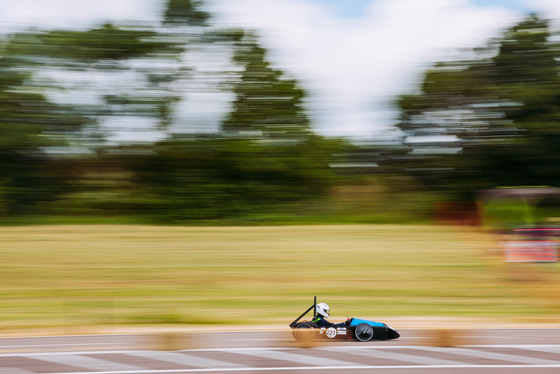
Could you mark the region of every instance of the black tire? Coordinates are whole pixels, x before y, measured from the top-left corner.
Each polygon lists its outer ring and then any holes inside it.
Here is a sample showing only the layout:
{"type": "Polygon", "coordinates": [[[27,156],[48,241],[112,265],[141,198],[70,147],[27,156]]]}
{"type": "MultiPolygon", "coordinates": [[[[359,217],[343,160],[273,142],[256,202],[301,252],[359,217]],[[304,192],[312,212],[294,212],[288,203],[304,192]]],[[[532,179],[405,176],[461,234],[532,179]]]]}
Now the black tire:
{"type": "Polygon", "coordinates": [[[372,339],[374,332],[373,328],[369,324],[363,323],[359,323],[354,330],[354,337],[359,341],[366,342],[372,339]]]}
{"type": "Polygon", "coordinates": [[[307,331],[303,332],[298,332],[298,329],[309,329],[312,327],[311,326],[305,323],[299,324],[296,328],[292,329],[292,334],[295,340],[298,341],[304,340],[306,338],[302,335],[309,333],[307,331]]]}

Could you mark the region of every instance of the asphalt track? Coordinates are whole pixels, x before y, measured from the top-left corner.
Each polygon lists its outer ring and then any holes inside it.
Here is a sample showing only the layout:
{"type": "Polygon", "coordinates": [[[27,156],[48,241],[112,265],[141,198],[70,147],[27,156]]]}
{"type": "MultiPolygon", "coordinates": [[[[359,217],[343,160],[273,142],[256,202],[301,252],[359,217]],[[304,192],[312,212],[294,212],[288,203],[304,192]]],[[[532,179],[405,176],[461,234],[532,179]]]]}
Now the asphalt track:
{"type": "Polygon", "coordinates": [[[352,341],[324,341],[306,348],[296,345],[287,332],[247,331],[204,332],[188,333],[171,332],[144,334],[85,335],[0,338],[0,374],[109,374],[252,373],[386,373],[396,374],[411,373],[460,374],[483,373],[498,374],[512,373],[551,374],[560,372],[560,329],[470,329],[453,332],[453,340],[444,339],[432,330],[399,330],[402,336],[399,340],[361,343],[352,341]],[[452,347],[442,347],[438,343],[453,341],[452,347]]]}

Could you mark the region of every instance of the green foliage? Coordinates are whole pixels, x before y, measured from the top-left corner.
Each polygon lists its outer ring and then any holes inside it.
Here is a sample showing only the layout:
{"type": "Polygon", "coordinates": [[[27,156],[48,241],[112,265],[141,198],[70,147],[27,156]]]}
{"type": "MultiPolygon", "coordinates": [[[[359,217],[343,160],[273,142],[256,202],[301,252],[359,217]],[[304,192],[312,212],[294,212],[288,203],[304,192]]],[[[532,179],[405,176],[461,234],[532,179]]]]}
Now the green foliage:
{"type": "Polygon", "coordinates": [[[267,61],[266,52],[253,34],[240,30],[217,30],[205,36],[209,14],[201,10],[201,1],[169,0],[163,15],[164,27],[158,31],[144,27],[120,27],[110,24],[84,31],[54,30],[23,32],[13,35],[5,44],[5,55],[0,61],[0,128],[5,136],[0,139],[0,159],[3,177],[0,181],[0,212],[13,214],[29,207],[42,214],[142,217],[152,220],[174,222],[226,219],[283,210],[284,204],[317,199],[328,192],[334,177],[330,164],[343,143],[314,135],[303,107],[305,93],[295,80],[287,77],[267,61]],[[206,43],[223,48],[220,58],[229,58],[232,49],[236,72],[226,71],[216,78],[227,83],[224,87],[236,96],[231,113],[224,119],[220,134],[197,136],[172,133],[183,124],[175,122],[174,108],[188,90],[189,75],[199,74],[200,81],[205,81],[204,73],[188,65],[183,52],[192,46],[203,52],[206,43]],[[100,126],[105,122],[116,122],[122,117],[144,119],[157,120],[158,130],[166,137],[158,142],[117,146],[105,146],[102,140],[112,134],[100,126]],[[96,97],[95,103],[55,104],[48,100],[64,90],[75,89],[67,82],[46,78],[51,73],[84,77],[77,80],[81,89],[96,97]],[[119,83],[119,73],[136,76],[134,82],[119,83]],[[85,79],[90,74],[106,82],[85,79]]]}
{"type": "Polygon", "coordinates": [[[421,140],[424,135],[451,136],[456,140],[436,142],[430,139],[424,144],[409,145],[411,152],[405,167],[431,188],[459,196],[480,188],[489,188],[499,185],[560,185],[559,149],[557,145],[559,138],[560,103],[559,50],[551,40],[547,22],[535,16],[530,16],[506,32],[503,37],[478,50],[474,59],[441,63],[426,73],[419,93],[401,97],[398,103],[402,114],[398,127],[404,131],[408,140],[421,140]]]}
{"type": "Polygon", "coordinates": [[[275,206],[292,201],[299,201],[314,198],[326,191],[331,184],[332,174],[329,168],[331,158],[329,142],[318,137],[310,138],[307,142],[294,145],[277,145],[241,140],[234,140],[217,137],[213,139],[183,139],[177,137],[173,139],[155,144],[155,154],[135,158],[131,163],[139,184],[151,192],[154,200],[145,208],[160,219],[170,221],[216,219],[239,216],[266,211],[275,206]]]}
{"type": "Polygon", "coordinates": [[[164,16],[164,23],[170,25],[206,26],[210,16],[207,12],[199,10],[202,3],[201,1],[193,0],[168,0],[164,16]]]}
{"type": "Polygon", "coordinates": [[[236,35],[234,62],[242,68],[238,80],[232,82],[235,98],[232,111],[223,123],[223,132],[226,137],[253,139],[287,141],[294,141],[305,140],[311,133],[309,121],[303,109],[304,92],[293,79],[286,78],[282,72],[273,68],[266,58],[266,50],[260,46],[253,35],[249,33],[242,35],[236,35]]]}
{"type": "Polygon", "coordinates": [[[111,24],[106,24],[101,27],[85,31],[56,30],[32,34],[27,33],[16,35],[14,42],[8,46],[8,52],[14,55],[23,56],[35,56],[43,58],[68,59],[90,63],[94,63],[101,60],[112,60],[127,59],[145,56],[155,52],[170,52],[178,50],[175,44],[161,38],[155,31],[143,30],[130,30],[117,27],[111,24]]]}
{"type": "Polygon", "coordinates": [[[12,55],[13,50],[24,51],[34,49],[33,45],[21,44],[21,38],[15,37],[9,41],[7,48],[0,56],[0,213],[11,214],[19,214],[36,212],[36,206],[54,198],[62,193],[67,182],[72,176],[70,167],[64,167],[50,157],[49,151],[66,145],[71,135],[81,130],[89,121],[71,107],[53,103],[31,83],[33,71],[30,66],[21,63],[21,55],[12,55]]]}
{"type": "MultiPolygon", "coordinates": [[[[349,147],[343,142],[314,135],[303,106],[306,94],[297,81],[272,66],[267,59],[267,52],[252,33],[241,30],[208,30],[209,14],[202,10],[202,1],[169,0],[162,15],[163,27],[158,30],[143,26],[123,27],[107,24],[84,31],[68,30],[36,30],[16,33],[3,42],[0,68],[0,214],[41,214],[47,216],[88,216],[122,217],[126,220],[144,219],[171,222],[242,219],[249,217],[293,221],[302,207],[308,210],[307,217],[314,217],[315,205],[320,207],[338,177],[331,165],[336,154],[349,147]],[[224,118],[218,134],[197,136],[173,133],[174,129],[199,125],[178,123],[173,111],[185,95],[200,92],[188,84],[191,76],[200,82],[220,81],[227,83],[223,87],[235,95],[231,112],[224,118]],[[103,141],[112,135],[102,124],[118,122],[121,117],[138,119],[138,128],[145,119],[156,120],[163,141],[109,146],[103,141]],[[222,50],[214,56],[229,59],[232,51],[234,68],[209,78],[185,61],[192,56],[183,53],[191,48],[198,54],[207,47],[222,50]],[[57,93],[76,93],[72,105],[55,104],[57,93]],[[134,82],[119,82],[119,74],[136,77],[134,82]],[[82,95],[92,95],[95,100],[80,100],[82,95]]],[[[327,208],[315,216],[330,212],[327,208]]]]}
{"type": "Polygon", "coordinates": [[[295,80],[285,78],[282,72],[272,68],[266,58],[266,51],[258,43],[253,35],[229,30],[220,34],[221,41],[232,43],[235,52],[233,61],[242,68],[238,77],[229,83],[236,98],[232,110],[223,123],[221,133],[210,136],[196,137],[171,134],[170,138],[152,145],[152,153],[131,159],[131,169],[136,176],[135,183],[149,193],[150,198],[141,209],[151,216],[163,221],[210,220],[247,216],[276,210],[284,204],[316,198],[326,193],[332,183],[333,171],[329,168],[334,154],[340,145],[337,141],[331,141],[312,134],[302,104],[305,93],[297,85],[295,80]]]}

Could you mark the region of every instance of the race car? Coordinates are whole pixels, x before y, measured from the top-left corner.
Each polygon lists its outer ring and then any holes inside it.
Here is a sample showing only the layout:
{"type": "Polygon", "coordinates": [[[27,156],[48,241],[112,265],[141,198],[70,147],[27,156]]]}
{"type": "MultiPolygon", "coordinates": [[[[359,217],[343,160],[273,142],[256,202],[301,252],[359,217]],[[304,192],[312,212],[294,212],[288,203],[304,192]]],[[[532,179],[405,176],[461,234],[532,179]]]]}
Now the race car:
{"type": "Polygon", "coordinates": [[[319,338],[336,339],[334,338],[354,339],[363,342],[374,340],[390,340],[399,338],[400,334],[392,327],[384,323],[355,318],[348,318],[344,324],[344,327],[319,327],[316,322],[317,316],[316,308],[317,304],[316,297],[314,297],[314,304],[289,325],[292,330],[292,334],[296,340],[301,340],[308,331],[303,329],[313,329],[312,337],[319,338]],[[313,317],[312,321],[299,321],[307,314],[313,309],[313,317]]]}

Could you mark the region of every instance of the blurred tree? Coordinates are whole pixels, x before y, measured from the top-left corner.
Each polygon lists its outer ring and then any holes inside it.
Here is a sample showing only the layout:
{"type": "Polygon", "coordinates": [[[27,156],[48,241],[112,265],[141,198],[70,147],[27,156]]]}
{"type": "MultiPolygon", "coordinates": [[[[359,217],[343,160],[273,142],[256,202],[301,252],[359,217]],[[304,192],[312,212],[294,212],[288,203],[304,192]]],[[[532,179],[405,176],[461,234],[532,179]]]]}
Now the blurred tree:
{"type": "MultiPolygon", "coordinates": [[[[209,14],[200,10],[201,1],[171,1],[167,3],[162,28],[120,27],[110,24],[84,31],[60,30],[37,31],[15,35],[6,46],[0,69],[0,128],[8,135],[1,141],[0,208],[12,212],[35,203],[53,199],[63,192],[70,192],[56,206],[58,210],[75,214],[106,214],[147,215],[166,220],[211,219],[251,214],[256,211],[276,209],[284,203],[316,198],[329,188],[333,175],[330,163],[342,142],[325,139],[313,133],[303,107],[305,93],[294,79],[286,77],[282,71],[272,68],[266,57],[266,52],[253,34],[238,30],[217,30],[207,33],[209,14]],[[185,132],[190,125],[173,114],[186,93],[209,92],[224,88],[235,97],[231,111],[222,123],[220,132],[208,130],[185,132]],[[112,145],[108,143],[124,119],[132,136],[145,125],[145,119],[157,122],[159,138],[150,132],[140,141],[114,140],[112,145]],[[223,66],[236,65],[231,70],[208,69],[207,51],[213,54],[211,60],[224,59],[223,66]]],[[[53,203],[42,205],[52,209],[53,203]]]]}
{"type": "Polygon", "coordinates": [[[173,50],[175,46],[164,40],[156,31],[136,29],[125,29],[108,23],[100,27],[85,31],[61,30],[49,31],[36,35],[39,42],[34,51],[27,51],[39,56],[84,62],[89,64],[104,60],[120,60],[141,57],[156,53],[173,50]]]}
{"type": "Polygon", "coordinates": [[[203,1],[189,0],[168,0],[164,15],[164,23],[168,25],[179,25],[202,26],[206,26],[210,16],[207,12],[200,10],[203,1]]]}
{"type": "Polygon", "coordinates": [[[235,97],[232,110],[221,126],[224,136],[241,139],[249,139],[297,141],[306,139],[311,134],[309,121],[303,107],[304,91],[299,87],[294,79],[286,78],[280,70],[272,68],[266,57],[266,50],[260,46],[253,34],[241,32],[235,35],[235,47],[234,61],[240,68],[239,76],[232,84],[235,97]]]}
{"type": "Polygon", "coordinates": [[[410,150],[405,162],[405,168],[422,180],[431,188],[462,194],[477,189],[505,185],[559,184],[560,170],[556,162],[560,154],[557,146],[560,114],[560,84],[558,65],[559,50],[551,40],[547,21],[534,16],[530,16],[506,32],[502,38],[491,42],[488,46],[474,50],[474,59],[438,63],[435,68],[427,72],[418,93],[402,96],[398,102],[401,112],[401,119],[398,125],[410,150]]]}
{"type": "Polygon", "coordinates": [[[241,31],[232,31],[231,35],[234,43],[234,62],[240,69],[230,84],[235,97],[231,111],[222,124],[222,136],[228,140],[228,179],[237,185],[244,204],[263,204],[280,203],[318,197],[331,186],[333,172],[330,168],[336,147],[342,144],[334,140],[327,140],[313,133],[303,105],[305,93],[295,79],[286,77],[282,71],[273,68],[267,58],[267,51],[261,46],[253,33],[241,31]]]}
{"type": "Polygon", "coordinates": [[[68,144],[69,136],[78,132],[88,123],[88,119],[75,111],[72,107],[53,103],[41,92],[41,88],[32,84],[33,69],[23,56],[29,54],[36,48],[34,34],[23,33],[12,37],[6,42],[6,47],[0,54],[0,213],[11,215],[36,212],[36,204],[48,202],[61,194],[72,175],[68,165],[64,166],[52,158],[53,154],[68,144]]]}
{"type": "Polygon", "coordinates": [[[177,71],[183,74],[169,74],[162,76],[168,78],[168,94],[179,98],[176,102],[169,106],[169,111],[174,117],[174,131],[184,133],[211,133],[216,132],[219,120],[218,116],[200,115],[201,111],[185,109],[195,108],[195,104],[188,103],[188,98],[192,98],[199,103],[202,97],[207,98],[208,102],[224,101],[221,85],[229,72],[229,63],[231,51],[231,38],[221,36],[222,32],[211,25],[211,15],[203,10],[203,1],[191,0],[168,0],[163,15],[163,26],[160,30],[184,49],[181,54],[176,55],[176,60],[180,67],[177,71]]]}
{"type": "MultiPolygon", "coordinates": [[[[58,30],[23,32],[14,35],[6,42],[2,52],[0,71],[0,128],[3,134],[0,149],[2,168],[0,186],[3,210],[10,214],[33,211],[41,204],[44,212],[54,204],[46,202],[75,190],[94,189],[99,192],[99,187],[89,176],[93,170],[99,170],[91,160],[84,164],[80,159],[88,149],[99,151],[106,128],[97,127],[97,123],[117,117],[151,118],[164,125],[170,121],[166,108],[177,99],[168,95],[156,73],[162,74],[162,68],[146,67],[151,63],[171,59],[183,50],[173,41],[167,40],[163,34],[145,29],[125,29],[107,24],[101,27],[85,31],[58,30]]],[[[175,65],[165,71],[176,73],[175,65]]],[[[115,165],[116,169],[122,170],[124,165],[115,165]]],[[[102,169],[108,171],[109,165],[105,164],[102,169]]]]}
{"type": "Polygon", "coordinates": [[[140,155],[133,158],[132,164],[139,182],[145,186],[146,197],[144,209],[148,214],[161,220],[173,221],[246,217],[250,218],[263,212],[272,213],[285,209],[283,204],[320,198],[332,183],[333,172],[330,166],[334,153],[339,149],[340,143],[334,140],[329,141],[316,136],[309,137],[305,144],[291,145],[266,145],[250,140],[234,140],[219,136],[198,138],[177,136],[173,138],[157,143],[152,154],[140,155]]]}
{"type": "Polygon", "coordinates": [[[335,140],[327,140],[312,133],[302,105],[304,93],[295,80],[283,78],[283,73],[270,67],[266,59],[266,50],[259,46],[254,36],[238,30],[229,30],[213,33],[214,39],[224,43],[232,43],[234,47],[234,62],[240,66],[241,70],[227,87],[235,93],[233,108],[222,124],[222,131],[217,134],[196,137],[176,134],[172,138],[155,144],[155,153],[138,160],[135,166],[139,180],[148,184],[153,196],[151,208],[163,219],[175,220],[196,219],[212,219],[229,217],[250,216],[255,213],[281,209],[281,204],[319,197],[330,186],[333,174],[330,165],[340,143],[335,140]]]}
{"type": "MultiPolygon", "coordinates": [[[[157,122],[161,130],[167,130],[171,121],[171,106],[180,99],[176,94],[170,93],[169,84],[185,74],[185,69],[176,62],[178,55],[185,51],[180,41],[174,40],[164,33],[146,29],[123,29],[108,23],[101,27],[85,31],[54,30],[43,33],[38,36],[41,42],[37,52],[39,56],[50,58],[51,67],[69,75],[77,71],[82,73],[80,79],[88,85],[80,87],[82,93],[88,91],[102,99],[102,104],[97,106],[83,105],[82,109],[88,109],[91,116],[97,119],[106,120],[116,117],[135,117],[139,123],[141,118],[151,119],[157,122]]],[[[62,81],[62,88],[67,89],[62,81]]]]}
{"type": "Polygon", "coordinates": [[[500,46],[500,52],[494,59],[495,73],[493,79],[490,83],[500,87],[501,96],[508,105],[503,106],[504,117],[518,130],[512,147],[506,155],[510,173],[506,180],[529,185],[541,185],[545,184],[560,185],[560,150],[558,146],[560,139],[560,46],[556,39],[552,39],[549,31],[548,22],[533,16],[509,30],[500,46]]]}

